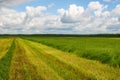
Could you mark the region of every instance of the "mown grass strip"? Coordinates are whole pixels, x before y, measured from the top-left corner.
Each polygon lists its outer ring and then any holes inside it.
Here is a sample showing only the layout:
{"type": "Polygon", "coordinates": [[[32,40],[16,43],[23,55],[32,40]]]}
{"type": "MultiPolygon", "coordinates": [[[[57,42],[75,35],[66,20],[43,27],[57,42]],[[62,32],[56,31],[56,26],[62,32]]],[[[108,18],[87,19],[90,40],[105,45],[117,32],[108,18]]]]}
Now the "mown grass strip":
{"type": "Polygon", "coordinates": [[[2,59],[5,55],[10,47],[12,42],[12,39],[1,39],[0,42],[0,59],[2,59]]]}
{"type": "Polygon", "coordinates": [[[51,68],[42,60],[41,59],[36,53],[36,52],[29,47],[29,46],[24,43],[23,42],[23,41],[19,39],[19,42],[22,44],[25,49],[27,54],[26,54],[30,61],[31,63],[32,61],[32,64],[36,67],[38,74],[39,75],[43,78],[41,79],[40,80],[44,79],[42,80],[65,80],[61,77],[51,68]]]}
{"type": "MultiPolygon", "coordinates": [[[[6,54],[0,61],[0,80],[9,80],[9,74],[11,62],[13,54],[15,47],[15,42],[13,41],[11,45],[11,46],[6,54]]],[[[6,44],[7,44],[7,43],[6,42],[6,44]]]]}
{"type": "Polygon", "coordinates": [[[70,65],[63,62],[55,57],[48,54],[43,50],[39,48],[32,44],[31,46],[31,43],[26,42],[26,44],[30,46],[32,50],[33,49],[39,57],[40,58],[49,66],[59,74],[59,76],[63,77],[65,80],[90,80],[91,78],[87,76],[86,76],[80,72],[79,72],[77,68],[75,68],[70,65]]]}
{"type": "Polygon", "coordinates": [[[25,49],[23,47],[16,39],[16,47],[12,61],[12,63],[9,76],[10,76],[10,79],[8,80],[43,80],[40,75],[39,77],[35,66],[31,64],[31,63],[28,59],[26,55],[25,49]]]}

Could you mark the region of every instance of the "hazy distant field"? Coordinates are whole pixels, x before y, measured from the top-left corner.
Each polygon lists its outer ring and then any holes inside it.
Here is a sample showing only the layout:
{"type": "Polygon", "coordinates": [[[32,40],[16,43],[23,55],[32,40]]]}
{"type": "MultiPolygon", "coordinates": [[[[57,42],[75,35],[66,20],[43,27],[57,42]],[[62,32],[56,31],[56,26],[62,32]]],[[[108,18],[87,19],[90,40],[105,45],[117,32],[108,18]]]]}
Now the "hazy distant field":
{"type": "Polygon", "coordinates": [[[32,37],[21,37],[23,38],[17,37],[4,37],[0,38],[0,80],[120,80],[120,38],[110,38],[80,37],[34,37],[30,36],[32,37]]]}

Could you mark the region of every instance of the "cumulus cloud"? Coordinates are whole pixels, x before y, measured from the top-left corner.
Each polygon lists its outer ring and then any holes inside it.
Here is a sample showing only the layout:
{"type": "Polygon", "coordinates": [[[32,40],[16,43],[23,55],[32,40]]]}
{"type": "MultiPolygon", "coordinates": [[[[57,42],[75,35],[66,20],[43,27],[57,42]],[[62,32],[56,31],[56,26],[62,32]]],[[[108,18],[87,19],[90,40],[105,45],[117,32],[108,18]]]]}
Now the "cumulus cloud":
{"type": "Polygon", "coordinates": [[[103,10],[104,10],[108,7],[105,5],[100,4],[97,0],[97,2],[90,2],[88,5],[88,7],[85,11],[84,7],[75,5],[75,4],[70,5],[68,10],[60,9],[58,9],[58,13],[62,16],[61,19],[62,22],[65,23],[70,23],[79,22],[83,22],[85,20],[89,21],[89,20],[91,16],[89,15],[99,16],[103,15],[107,15],[109,13],[105,12],[107,13],[104,12],[103,14],[103,10]]]}
{"type": "Polygon", "coordinates": [[[2,6],[7,7],[16,5],[30,1],[32,0],[0,0],[0,7],[4,7],[2,6]]]}
{"type": "Polygon", "coordinates": [[[31,7],[33,6],[27,6],[25,11],[21,12],[18,12],[14,10],[7,7],[1,7],[0,10],[0,32],[1,34],[8,33],[12,33],[16,34],[21,33],[25,34],[34,33],[59,33],[57,34],[65,33],[72,34],[70,33],[76,34],[85,33],[83,34],[90,33],[120,33],[120,4],[116,5],[116,7],[110,11],[107,10],[107,6],[100,3],[101,2],[95,1],[97,2],[91,2],[89,3],[87,8],[85,8],[82,6],[77,5],[75,4],[71,4],[68,9],[64,9],[62,8],[57,10],[57,11],[59,14],[58,15],[54,15],[47,12],[48,8],[49,9],[48,5],[47,7],[43,6],[31,7]]]}
{"type": "Polygon", "coordinates": [[[27,6],[26,9],[27,13],[26,11],[27,15],[32,16],[39,16],[43,10],[44,11],[48,9],[47,8],[43,6],[33,7],[27,6]]]}
{"type": "Polygon", "coordinates": [[[0,9],[0,32],[3,33],[44,33],[48,32],[43,30],[46,30],[48,28],[62,28],[63,26],[63,25],[60,21],[60,17],[56,15],[47,14],[46,12],[43,12],[47,10],[47,7],[43,6],[39,6],[35,7],[27,6],[26,9],[26,11],[22,12],[18,12],[12,9],[3,7],[1,8],[0,9]]]}
{"type": "Polygon", "coordinates": [[[120,9],[120,5],[118,5],[111,11],[107,11],[107,5],[100,4],[97,0],[96,2],[91,2],[89,3],[87,8],[85,9],[82,7],[74,5],[70,5],[69,9],[68,10],[62,9],[58,9],[58,12],[61,16],[61,22],[64,23],[70,23],[74,24],[73,26],[77,31],[87,33],[86,31],[94,33],[106,33],[110,31],[110,29],[112,29],[111,32],[114,30],[114,31],[119,32],[120,30],[118,27],[120,27],[120,11],[119,13],[120,9]]]}
{"type": "Polygon", "coordinates": [[[74,4],[73,4],[71,5],[70,6],[68,10],[60,9],[58,9],[58,13],[61,13],[59,14],[63,17],[61,17],[61,21],[64,23],[70,23],[79,22],[79,18],[76,17],[79,17],[83,14],[84,10],[84,8],[80,6],[78,6],[74,4]]]}
{"type": "Polygon", "coordinates": [[[5,26],[6,25],[12,25],[21,24],[24,19],[25,15],[25,14],[26,13],[22,12],[19,13],[14,10],[9,9],[5,8],[1,8],[0,11],[0,23],[5,26]],[[8,13],[9,13],[9,14],[8,15],[8,13]]]}
{"type": "Polygon", "coordinates": [[[87,8],[86,12],[90,14],[91,12],[91,14],[95,14],[95,16],[101,16],[101,15],[104,9],[105,10],[107,7],[107,5],[99,4],[101,3],[97,1],[95,2],[91,2],[88,4],[88,8],[87,8]]]}
{"type": "Polygon", "coordinates": [[[116,8],[112,10],[112,15],[116,16],[120,16],[120,4],[119,4],[115,7],[116,8]]]}
{"type": "Polygon", "coordinates": [[[93,10],[102,10],[104,6],[97,1],[95,2],[90,2],[88,5],[88,9],[93,10]]]}

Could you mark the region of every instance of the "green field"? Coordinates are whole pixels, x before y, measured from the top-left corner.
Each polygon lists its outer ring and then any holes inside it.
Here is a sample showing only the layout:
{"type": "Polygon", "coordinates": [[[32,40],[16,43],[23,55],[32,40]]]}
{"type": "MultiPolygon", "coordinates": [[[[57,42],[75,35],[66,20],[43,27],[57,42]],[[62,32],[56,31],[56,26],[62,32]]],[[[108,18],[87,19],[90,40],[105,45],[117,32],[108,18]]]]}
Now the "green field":
{"type": "Polygon", "coordinates": [[[108,64],[115,67],[120,67],[120,38],[110,38],[94,37],[25,37],[25,39],[26,39],[37,42],[53,47],[61,50],[67,52],[71,53],[75,53],[77,56],[89,59],[96,60],[100,61],[100,62],[108,64]]]}
{"type": "Polygon", "coordinates": [[[20,38],[20,37],[5,37],[0,38],[0,80],[120,80],[120,38],[107,38],[87,37],[35,37],[33,36],[27,37],[28,36],[20,38]]]}

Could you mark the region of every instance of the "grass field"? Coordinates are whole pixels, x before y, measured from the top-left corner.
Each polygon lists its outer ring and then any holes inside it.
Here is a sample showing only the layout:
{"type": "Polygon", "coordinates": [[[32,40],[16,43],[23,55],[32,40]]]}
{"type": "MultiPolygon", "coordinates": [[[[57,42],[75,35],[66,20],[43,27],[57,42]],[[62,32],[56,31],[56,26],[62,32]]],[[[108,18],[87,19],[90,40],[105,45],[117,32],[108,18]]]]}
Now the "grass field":
{"type": "Polygon", "coordinates": [[[74,53],[80,57],[86,58],[88,59],[97,60],[103,63],[105,63],[115,67],[120,67],[120,49],[119,51],[120,47],[120,38],[110,38],[94,37],[25,37],[25,39],[26,39],[37,42],[53,47],[61,50],[66,52],[73,53],[74,53]]]}
{"type": "Polygon", "coordinates": [[[26,37],[22,38],[14,37],[9,38],[0,38],[0,80],[120,80],[120,70],[119,66],[120,54],[119,55],[120,42],[119,38],[84,38],[58,37],[26,37]],[[117,67],[109,66],[111,65],[115,65],[117,67]],[[30,40],[25,40],[28,39],[30,40]],[[108,64],[103,64],[106,63],[108,64]]]}

